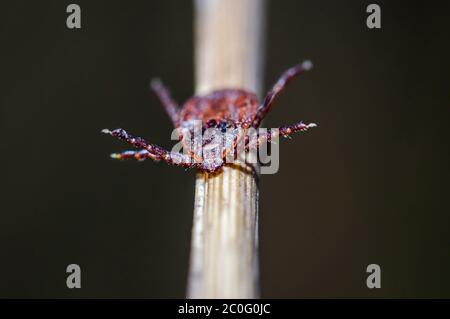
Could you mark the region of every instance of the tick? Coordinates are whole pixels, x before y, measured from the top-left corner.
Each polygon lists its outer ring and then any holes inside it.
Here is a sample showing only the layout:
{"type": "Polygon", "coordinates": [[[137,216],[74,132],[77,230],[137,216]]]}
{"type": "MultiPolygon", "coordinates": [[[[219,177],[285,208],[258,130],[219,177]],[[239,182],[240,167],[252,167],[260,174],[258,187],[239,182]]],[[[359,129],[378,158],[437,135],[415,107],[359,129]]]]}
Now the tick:
{"type": "MultiPolygon", "coordinates": [[[[227,155],[234,153],[243,133],[252,128],[257,130],[271,108],[274,100],[294,77],[312,68],[312,63],[307,60],[285,71],[265,97],[260,105],[255,94],[241,89],[227,89],[217,90],[202,96],[195,96],[187,100],[180,109],[171,97],[167,88],[158,80],[152,80],[151,89],[156,93],[169,116],[175,128],[184,133],[179,133],[179,138],[183,145],[184,153],[169,151],[159,146],[146,142],[143,138],[133,136],[120,128],[112,130],[105,129],[101,131],[118,138],[132,145],[136,150],[111,154],[111,158],[118,159],[133,158],[137,160],[143,160],[149,158],[156,161],[164,161],[169,164],[190,168],[197,168],[203,171],[212,172],[218,171],[226,162],[227,155]],[[200,145],[185,136],[195,136],[195,126],[200,123],[202,133],[211,130],[216,133],[202,139],[200,145]],[[216,138],[219,134],[222,148],[217,148],[216,138]]],[[[313,123],[306,124],[299,122],[292,125],[281,126],[278,130],[269,131],[257,137],[256,142],[251,142],[249,138],[244,139],[245,151],[258,147],[264,142],[270,142],[279,135],[286,137],[296,132],[303,132],[317,125],[313,123]]]]}

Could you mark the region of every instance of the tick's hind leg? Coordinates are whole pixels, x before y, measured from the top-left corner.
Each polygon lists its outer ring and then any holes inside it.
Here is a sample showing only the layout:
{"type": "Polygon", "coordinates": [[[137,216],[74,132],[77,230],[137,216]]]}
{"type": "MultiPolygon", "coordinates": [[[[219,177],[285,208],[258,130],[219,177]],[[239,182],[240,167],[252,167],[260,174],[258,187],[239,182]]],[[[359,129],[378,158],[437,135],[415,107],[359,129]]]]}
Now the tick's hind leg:
{"type": "Polygon", "coordinates": [[[111,131],[107,129],[102,130],[102,132],[118,138],[130,144],[136,148],[147,151],[148,155],[143,153],[139,155],[133,154],[129,152],[113,155],[111,155],[115,158],[129,158],[132,156],[136,158],[136,156],[145,156],[145,158],[150,158],[156,161],[162,160],[169,164],[174,165],[191,168],[197,165],[193,162],[190,157],[184,154],[180,153],[172,152],[168,151],[161,147],[147,142],[142,138],[133,136],[129,134],[124,130],[119,128],[111,131]]]}
{"type": "Polygon", "coordinates": [[[279,93],[283,91],[286,86],[292,79],[298,75],[303,73],[311,69],[312,65],[311,61],[307,60],[285,71],[273,87],[267,94],[263,102],[256,111],[255,116],[251,119],[251,123],[248,124],[255,128],[259,127],[262,121],[267,114],[271,107],[274,100],[278,95],[279,93]]]}
{"type": "Polygon", "coordinates": [[[179,108],[176,102],[172,98],[168,90],[159,79],[153,79],[150,85],[152,89],[158,97],[163,106],[168,114],[175,128],[179,126],[179,108]]]}

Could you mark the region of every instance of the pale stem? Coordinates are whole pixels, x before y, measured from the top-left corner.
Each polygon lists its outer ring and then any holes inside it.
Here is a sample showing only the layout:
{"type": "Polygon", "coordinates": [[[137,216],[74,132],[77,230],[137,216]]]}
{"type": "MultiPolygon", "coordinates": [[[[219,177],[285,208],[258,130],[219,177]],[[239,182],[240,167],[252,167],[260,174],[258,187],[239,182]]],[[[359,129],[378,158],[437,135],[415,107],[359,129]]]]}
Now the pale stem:
{"type": "MultiPolygon", "coordinates": [[[[240,164],[235,166],[226,166],[220,174],[214,175],[198,172],[196,176],[195,203],[191,247],[191,254],[187,296],[191,298],[259,298],[258,239],[258,195],[257,176],[246,166],[240,164]]],[[[195,50],[196,94],[204,94],[217,89],[232,88],[242,88],[261,95],[265,4],[263,0],[195,0],[195,50]]],[[[256,173],[260,169],[255,167],[256,173]]]]}

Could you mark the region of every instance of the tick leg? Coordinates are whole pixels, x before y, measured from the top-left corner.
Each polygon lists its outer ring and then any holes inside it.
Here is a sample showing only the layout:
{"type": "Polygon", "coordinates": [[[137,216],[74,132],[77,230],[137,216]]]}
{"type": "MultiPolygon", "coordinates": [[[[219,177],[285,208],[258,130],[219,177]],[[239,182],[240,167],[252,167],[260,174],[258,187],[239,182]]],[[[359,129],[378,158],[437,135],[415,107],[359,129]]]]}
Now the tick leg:
{"type": "MultiPolygon", "coordinates": [[[[119,128],[112,131],[106,129],[102,130],[102,132],[118,138],[130,144],[136,148],[147,151],[148,155],[143,153],[137,156],[145,156],[146,158],[150,158],[156,161],[162,160],[172,165],[183,166],[181,167],[191,168],[196,166],[196,163],[192,162],[190,157],[186,155],[181,153],[173,152],[168,151],[161,147],[147,142],[142,138],[133,136],[129,134],[124,130],[119,128]]],[[[115,158],[128,158],[132,156],[136,157],[136,155],[128,152],[126,152],[119,155],[118,154],[112,155],[115,158]]]]}
{"type": "Polygon", "coordinates": [[[274,131],[269,130],[264,134],[259,136],[256,142],[251,143],[247,142],[246,150],[257,148],[261,145],[266,142],[271,143],[272,141],[280,136],[287,137],[294,133],[299,132],[304,132],[311,128],[318,126],[314,123],[304,124],[302,121],[293,125],[288,125],[280,127],[278,130],[274,131]]]}
{"type": "Polygon", "coordinates": [[[151,153],[144,149],[142,150],[136,151],[132,150],[126,151],[119,153],[113,153],[111,154],[111,158],[120,160],[127,159],[136,159],[134,160],[142,161],[148,158],[152,159],[156,161],[160,160],[160,158],[151,153]]]}
{"type": "Polygon", "coordinates": [[[264,100],[262,105],[260,105],[256,111],[255,115],[250,121],[249,125],[255,128],[259,127],[262,121],[267,114],[271,107],[274,100],[278,95],[279,93],[283,91],[287,84],[295,77],[300,74],[304,73],[312,68],[312,64],[310,60],[306,60],[301,63],[285,71],[273,87],[267,94],[264,100]]]}
{"type": "Polygon", "coordinates": [[[172,98],[168,90],[159,79],[153,79],[151,82],[151,87],[158,97],[170,118],[175,128],[179,126],[179,116],[178,112],[179,108],[176,102],[172,98]]]}
{"type": "Polygon", "coordinates": [[[300,122],[293,125],[286,125],[279,128],[279,135],[284,136],[282,137],[287,137],[292,134],[298,132],[304,132],[311,128],[317,127],[317,124],[313,123],[305,124],[302,122],[300,122]]]}

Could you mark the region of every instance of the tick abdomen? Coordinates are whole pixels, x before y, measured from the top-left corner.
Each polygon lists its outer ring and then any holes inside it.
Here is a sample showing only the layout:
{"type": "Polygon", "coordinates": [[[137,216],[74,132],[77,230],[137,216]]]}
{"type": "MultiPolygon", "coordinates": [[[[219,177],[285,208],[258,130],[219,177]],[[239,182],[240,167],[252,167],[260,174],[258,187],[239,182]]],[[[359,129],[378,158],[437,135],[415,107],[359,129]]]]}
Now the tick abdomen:
{"type": "Polygon", "coordinates": [[[215,121],[220,122],[226,120],[236,123],[241,123],[250,114],[254,114],[258,106],[258,101],[256,95],[247,91],[239,89],[226,89],[214,91],[204,96],[195,96],[189,99],[183,106],[180,112],[180,118],[181,122],[195,120],[201,120],[205,125],[210,121],[215,121]]]}

